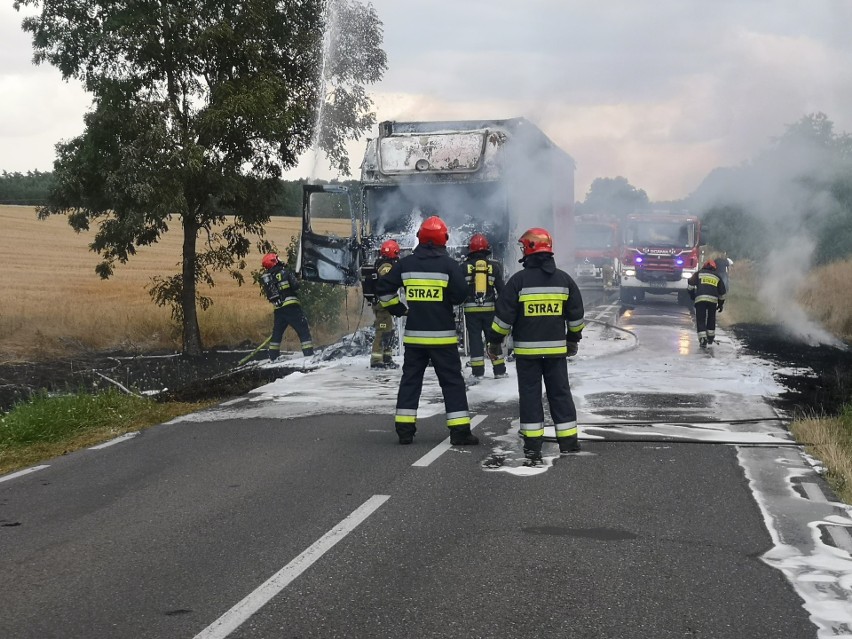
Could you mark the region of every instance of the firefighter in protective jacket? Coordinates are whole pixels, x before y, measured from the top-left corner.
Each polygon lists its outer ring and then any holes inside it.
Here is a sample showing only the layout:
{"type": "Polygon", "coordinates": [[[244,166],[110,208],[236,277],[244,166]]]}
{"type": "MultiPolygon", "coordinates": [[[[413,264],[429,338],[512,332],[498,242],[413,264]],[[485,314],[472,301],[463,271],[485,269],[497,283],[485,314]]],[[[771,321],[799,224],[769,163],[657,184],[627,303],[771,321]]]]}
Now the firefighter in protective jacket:
{"type": "Polygon", "coordinates": [[[386,276],[376,281],[376,291],[382,306],[395,316],[408,315],[403,336],[404,358],[396,408],[395,425],[400,444],[412,444],[416,429],[416,418],[425,370],[431,360],[443,393],[447,424],[452,445],[475,445],[480,440],[471,433],[469,411],[465,385],[462,374],[455,323],[454,308],[467,298],[467,289],[461,265],[451,258],[445,248],[450,235],[445,224],[438,216],[432,216],[423,222],[417,234],[418,243],[412,254],[400,259],[386,276]],[[399,288],[404,288],[406,306],[399,298],[399,288]]]}
{"type": "Polygon", "coordinates": [[[704,348],[715,341],[715,334],[716,312],[722,312],[726,295],[726,286],[722,279],[716,271],[716,262],[709,259],[702,268],[690,277],[688,281],[688,291],[690,296],[694,301],[697,331],[700,347],[704,348]]]}
{"type": "MultiPolygon", "coordinates": [[[[395,335],[393,317],[376,299],[372,304],[375,317],[374,327],[375,331],[372,347],[370,364],[371,368],[385,369],[390,368],[399,368],[392,358],[393,352],[393,344],[395,335]]],[[[391,271],[393,265],[399,260],[400,246],[395,240],[387,240],[380,246],[380,254],[374,265],[376,280],[383,278],[391,271]]]]}
{"type": "MultiPolygon", "coordinates": [[[[462,263],[468,287],[468,296],[463,306],[472,373],[473,377],[483,377],[485,372],[485,346],[484,337],[490,328],[493,321],[496,300],[503,288],[503,279],[501,263],[488,258],[491,253],[490,243],[483,234],[475,234],[470,238],[468,255],[462,263]]],[[[502,353],[490,356],[495,377],[506,377],[505,360],[502,353]]]]}
{"type": "Polygon", "coordinates": [[[523,255],[521,262],[524,268],[509,279],[497,301],[496,311],[489,339],[489,352],[497,352],[503,338],[511,333],[513,337],[519,393],[520,431],[524,441],[524,452],[529,465],[541,464],[544,430],[544,415],[542,401],[542,379],[545,387],[560,453],[571,453],[579,450],[576,410],[569,384],[566,357],[576,355],[584,326],[584,307],[579,287],[567,273],[557,268],[553,256],[553,242],[549,232],[541,228],[531,228],[519,238],[523,255]]]}
{"type": "Polygon", "coordinates": [[[279,356],[282,339],[287,326],[291,326],[298,334],[303,355],[309,356],[314,354],[312,340],[308,322],[302,309],[296,293],[299,287],[299,282],[291,271],[287,269],[276,253],[267,253],[262,259],[262,265],[266,272],[261,277],[261,281],[268,299],[274,306],[274,322],[272,335],[269,343],[268,350],[269,360],[275,360],[279,356]]]}

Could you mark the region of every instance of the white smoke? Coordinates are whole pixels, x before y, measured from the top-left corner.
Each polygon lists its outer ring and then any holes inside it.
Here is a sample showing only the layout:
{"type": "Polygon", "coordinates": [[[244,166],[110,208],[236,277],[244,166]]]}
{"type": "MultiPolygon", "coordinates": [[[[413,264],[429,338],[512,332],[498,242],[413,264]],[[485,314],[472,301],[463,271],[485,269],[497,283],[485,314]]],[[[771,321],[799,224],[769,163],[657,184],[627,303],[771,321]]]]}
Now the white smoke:
{"type": "Polygon", "coordinates": [[[815,241],[804,237],[794,237],[781,246],[771,250],[767,257],[760,288],[758,292],[758,298],[768,311],[771,318],[778,321],[791,336],[812,346],[823,344],[845,349],[843,342],[809,318],[805,310],[795,300],[795,293],[804,284],[808,267],[815,247],[815,241]]]}
{"type": "MultiPolygon", "coordinates": [[[[368,233],[380,241],[389,237],[397,240],[403,248],[416,246],[416,230],[425,217],[437,215],[446,223],[450,231],[448,250],[456,259],[466,253],[468,240],[475,233],[485,234],[491,244],[494,257],[502,262],[508,276],[518,268],[517,239],[530,227],[544,227],[554,235],[557,261],[561,265],[572,264],[573,249],[564,228],[560,228],[554,217],[554,210],[565,211],[566,217],[573,204],[573,161],[566,155],[545,144],[529,122],[521,122],[507,128],[508,142],[493,165],[480,167],[475,175],[442,175],[427,181],[416,175],[407,175],[394,179],[379,178],[365,181],[365,191],[368,233]],[[557,167],[559,159],[565,164],[557,167]]],[[[496,122],[482,122],[482,128],[501,131],[496,122]]],[[[456,125],[471,131],[471,122],[456,125]]],[[[402,131],[408,123],[395,123],[402,131]]],[[[447,122],[447,130],[452,130],[455,124],[447,122]]]]}
{"type": "MultiPolygon", "coordinates": [[[[767,246],[765,258],[756,259],[759,270],[759,298],[771,313],[772,319],[782,325],[789,334],[811,345],[822,344],[842,346],[841,342],[814,321],[797,302],[797,293],[812,267],[816,245],[816,235],[826,219],[837,211],[839,204],[826,186],[834,182],[844,169],[830,146],[817,143],[813,137],[788,133],[748,164],[738,168],[719,171],[704,183],[690,199],[690,205],[699,215],[714,207],[734,206],[740,208],[762,223],[762,236],[751,238],[755,245],[767,246]]],[[[714,248],[726,251],[725,245],[714,248]]]]}

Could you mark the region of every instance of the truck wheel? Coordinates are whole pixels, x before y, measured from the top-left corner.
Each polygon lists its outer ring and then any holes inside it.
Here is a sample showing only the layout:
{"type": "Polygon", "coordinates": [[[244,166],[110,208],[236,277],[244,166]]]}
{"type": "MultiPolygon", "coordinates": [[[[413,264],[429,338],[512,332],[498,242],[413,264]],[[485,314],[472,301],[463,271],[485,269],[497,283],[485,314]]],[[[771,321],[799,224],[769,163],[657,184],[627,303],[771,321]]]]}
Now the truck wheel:
{"type": "Polygon", "coordinates": [[[687,306],[687,307],[691,305],[692,301],[687,291],[678,291],[678,295],[677,297],[679,305],[683,306],[687,306]]]}
{"type": "Polygon", "coordinates": [[[635,293],[635,289],[630,287],[621,287],[619,295],[621,302],[627,304],[634,304],[636,296],[635,293]]]}

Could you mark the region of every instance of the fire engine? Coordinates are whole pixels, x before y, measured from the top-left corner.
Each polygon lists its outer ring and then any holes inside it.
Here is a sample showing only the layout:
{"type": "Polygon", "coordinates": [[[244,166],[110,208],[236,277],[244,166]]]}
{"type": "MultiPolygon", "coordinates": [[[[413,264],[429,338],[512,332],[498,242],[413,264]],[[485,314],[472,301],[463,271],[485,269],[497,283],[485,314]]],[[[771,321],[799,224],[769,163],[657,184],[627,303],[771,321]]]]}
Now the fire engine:
{"type": "Polygon", "coordinates": [[[600,287],[609,290],[618,286],[620,279],[620,262],[622,255],[622,242],[619,224],[617,218],[601,215],[582,215],[575,218],[574,227],[574,234],[576,265],[574,271],[578,284],[583,288],[600,287]]]}
{"type": "Polygon", "coordinates": [[[699,218],[686,214],[656,213],[628,215],[623,222],[623,252],[621,266],[620,298],[622,302],[629,303],[643,300],[646,294],[662,294],[677,293],[679,303],[688,304],[687,279],[699,269],[703,262],[703,242],[701,236],[701,226],[699,218]]]}

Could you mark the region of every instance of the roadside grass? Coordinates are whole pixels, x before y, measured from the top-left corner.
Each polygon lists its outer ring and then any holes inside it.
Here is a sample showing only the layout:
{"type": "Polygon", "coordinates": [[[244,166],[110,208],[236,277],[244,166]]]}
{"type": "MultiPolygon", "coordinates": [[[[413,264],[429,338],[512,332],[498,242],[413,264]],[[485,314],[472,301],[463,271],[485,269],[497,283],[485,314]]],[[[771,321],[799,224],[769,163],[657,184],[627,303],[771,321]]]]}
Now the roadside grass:
{"type": "Polygon", "coordinates": [[[826,467],[825,478],[837,496],[846,504],[852,504],[852,404],[846,406],[840,415],[832,417],[818,417],[799,419],[791,424],[791,430],[797,441],[803,442],[807,453],[820,460],[826,467]]]}
{"type": "Polygon", "coordinates": [[[19,405],[0,417],[0,476],[38,462],[103,442],[126,433],[136,431],[171,420],[176,417],[201,410],[218,402],[212,401],[193,403],[173,402],[159,403],[153,399],[125,394],[113,388],[97,394],[79,393],[54,397],[42,395],[19,405]]]}
{"type": "Polygon", "coordinates": [[[852,296],[848,295],[849,283],[852,279],[852,260],[846,260],[816,268],[809,273],[798,296],[800,302],[804,308],[808,309],[809,316],[833,334],[847,341],[852,341],[852,296]]]}
{"type": "Polygon", "coordinates": [[[757,266],[751,260],[738,260],[729,273],[730,291],[727,295],[723,313],[717,315],[720,325],[727,326],[742,323],[750,323],[767,324],[771,322],[771,317],[764,304],[760,302],[758,294],[758,285],[761,274],[757,266]]]}

